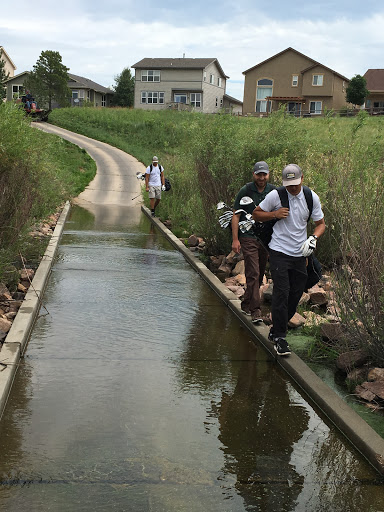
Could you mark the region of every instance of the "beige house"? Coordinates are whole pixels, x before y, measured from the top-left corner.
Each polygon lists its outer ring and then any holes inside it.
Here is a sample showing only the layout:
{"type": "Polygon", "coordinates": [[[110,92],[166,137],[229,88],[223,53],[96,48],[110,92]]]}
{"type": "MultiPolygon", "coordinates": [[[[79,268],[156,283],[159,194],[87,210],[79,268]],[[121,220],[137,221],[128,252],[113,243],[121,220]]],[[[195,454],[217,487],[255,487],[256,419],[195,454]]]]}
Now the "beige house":
{"type": "MultiPolygon", "coordinates": [[[[95,106],[105,107],[106,106],[110,106],[114,93],[111,89],[102,86],[86,78],[68,73],[69,78],[68,85],[72,92],[71,103],[72,106],[82,106],[85,102],[89,102],[95,106]]],[[[25,71],[5,81],[7,92],[6,100],[9,101],[21,97],[24,93],[24,81],[29,72],[25,71]]],[[[57,108],[57,104],[52,107],[57,108]]]]}
{"type": "Polygon", "coordinates": [[[224,72],[216,58],[145,58],[132,66],[135,70],[135,85],[134,108],[158,110],[173,108],[180,110],[192,110],[207,113],[217,113],[227,105],[228,109],[233,108],[238,109],[237,100],[226,95],[226,81],[229,77],[224,72]]]}
{"type": "Polygon", "coordinates": [[[384,114],[384,69],[368,69],[364,76],[366,80],[367,84],[366,86],[370,93],[366,99],[365,104],[365,108],[373,114],[384,114]]]}
{"type": "Polygon", "coordinates": [[[243,72],[245,76],[243,108],[243,114],[256,114],[262,116],[278,109],[281,104],[285,104],[288,112],[300,116],[321,115],[325,109],[331,109],[338,110],[346,105],[345,94],[349,79],[297,51],[292,48],[287,49],[243,72]]]}
{"type": "Polygon", "coordinates": [[[3,60],[5,64],[4,69],[5,73],[9,75],[9,78],[13,77],[14,75],[15,70],[17,69],[15,65],[5,50],[2,46],[0,46],[1,60],[3,60]]]}

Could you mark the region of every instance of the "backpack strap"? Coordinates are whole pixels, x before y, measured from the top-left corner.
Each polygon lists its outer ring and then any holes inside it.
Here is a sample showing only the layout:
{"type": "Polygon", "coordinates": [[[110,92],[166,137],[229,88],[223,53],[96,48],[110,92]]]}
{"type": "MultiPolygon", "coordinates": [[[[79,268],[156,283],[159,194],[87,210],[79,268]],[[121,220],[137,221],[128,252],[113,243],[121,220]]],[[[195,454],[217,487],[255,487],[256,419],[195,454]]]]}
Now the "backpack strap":
{"type": "MultiPolygon", "coordinates": [[[[160,173],[163,172],[163,169],[161,165],[159,163],[159,169],[160,173]]],[[[150,164],[150,173],[152,172],[153,166],[154,165],[150,164]]]]}
{"type": "MultiPolygon", "coordinates": [[[[306,186],[303,186],[303,191],[306,201],[309,212],[307,223],[310,219],[312,214],[313,208],[313,197],[312,192],[310,188],[306,186]]],[[[279,195],[280,200],[283,208],[289,208],[288,192],[284,186],[281,186],[276,189],[279,195]]]]}

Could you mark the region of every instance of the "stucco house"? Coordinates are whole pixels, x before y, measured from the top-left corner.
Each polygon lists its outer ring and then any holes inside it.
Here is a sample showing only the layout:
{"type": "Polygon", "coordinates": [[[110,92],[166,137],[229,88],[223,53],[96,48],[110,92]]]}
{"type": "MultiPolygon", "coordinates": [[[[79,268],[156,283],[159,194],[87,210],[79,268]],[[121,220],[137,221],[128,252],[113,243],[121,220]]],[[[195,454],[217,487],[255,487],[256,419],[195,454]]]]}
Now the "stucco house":
{"type": "Polygon", "coordinates": [[[171,108],[192,110],[207,113],[217,113],[226,106],[233,109],[239,109],[237,100],[226,95],[226,81],[229,77],[224,72],[217,58],[186,58],[145,58],[132,66],[135,70],[135,85],[134,108],[157,110],[171,108]]]}
{"type": "Polygon", "coordinates": [[[373,114],[384,114],[384,69],[368,69],[364,76],[366,80],[367,84],[366,86],[370,93],[366,99],[365,104],[365,108],[373,114]]]}
{"type": "Polygon", "coordinates": [[[257,114],[261,116],[278,109],[281,104],[286,104],[288,112],[298,115],[320,115],[326,109],[338,110],[346,105],[345,94],[349,79],[290,47],[283,51],[252,67],[243,72],[245,76],[243,107],[243,114],[257,114]]]}
{"type": "MultiPolygon", "coordinates": [[[[86,101],[90,102],[95,106],[105,107],[106,106],[110,106],[114,91],[86,78],[75,75],[71,73],[67,73],[69,77],[68,86],[72,91],[71,106],[82,106],[86,101]]],[[[24,81],[29,72],[28,70],[5,81],[7,92],[7,101],[10,101],[21,96],[24,91],[24,81]]],[[[58,107],[57,103],[53,108],[58,107]]]]}
{"type": "Polygon", "coordinates": [[[5,50],[1,45],[0,48],[1,60],[3,60],[5,64],[4,66],[4,70],[6,74],[9,74],[9,78],[13,77],[14,75],[15,70],[17,69],[15,65],[5,50]]]}

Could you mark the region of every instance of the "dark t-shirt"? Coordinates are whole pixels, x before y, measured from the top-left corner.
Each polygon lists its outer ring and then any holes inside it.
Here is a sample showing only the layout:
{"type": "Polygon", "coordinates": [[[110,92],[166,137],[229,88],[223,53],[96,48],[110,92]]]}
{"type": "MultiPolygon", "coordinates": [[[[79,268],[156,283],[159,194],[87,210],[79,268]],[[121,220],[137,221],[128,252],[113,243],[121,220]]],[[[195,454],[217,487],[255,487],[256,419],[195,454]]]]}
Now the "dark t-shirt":
{"type": "MultiPolygon", "coordinates": [[[[265,188],[260,194],[257,189],[256,185],[253,181],[250,186],[244,185],[240,190],[236,197],[234,204],[234,209],[244,209],[248,213],[252,213],[254,209],[254,205],[240,205],[240,201],[242,197],[248,196],[252,198],[256,206],[258,206],[268,193],[276,188],[275,186],[268,183],[265,188]]],[[[239,237],[244,237],[257,238],[252,229],[244,234],[239,229],[239,237]]],[[[245,218],[244,214],[241,213],[240,220],[244,220],[245,218]]]]}

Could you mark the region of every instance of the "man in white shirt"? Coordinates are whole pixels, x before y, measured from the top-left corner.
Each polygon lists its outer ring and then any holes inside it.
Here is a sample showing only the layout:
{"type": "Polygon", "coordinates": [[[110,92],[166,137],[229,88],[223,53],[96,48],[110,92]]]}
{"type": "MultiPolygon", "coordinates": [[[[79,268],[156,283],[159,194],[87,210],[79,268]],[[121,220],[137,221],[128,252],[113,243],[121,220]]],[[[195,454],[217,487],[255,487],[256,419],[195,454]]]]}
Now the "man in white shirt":
{"type": "Polygon", "coordinates": [[[301,168],[295,164],[290,164],[283,169],[283,185],[288,193],[289,208],[283,207],[277,190],[271,191],[253,212],[253,217],[256,221],[263,222],[275,219],[279,220],[274,224],[272,238],[269,244],[270,254],[270,268],[273,281],[272,312],[272,319],[273,325],[268,337],[275,345],[274,347],[278,355],[290,355],[290,349],[286,340],[287,326],[288,322],[295,313],[299,301],[305,288],[307,277],[307,257],[311,255],[315,249],[317,240],[325,231],[325,222],[319,198],[312,190],[313,207],[311,217],[316,225],[313,234],[307,239],[307,224],[309,213],[307,202],[302,188],[303,176],[301,168]]]}
{"type": "Polygon", "coordinates": [[[154,156],[152,160],[152,164],[146,168],[145,179],[146,190],[149,194],[151,214],[155,218],[155,210],[160,202],[161,198],[161,191],[165,191],[165,183],[164,170],[162,166],[158,162],[158,157],[154,156]]]}

